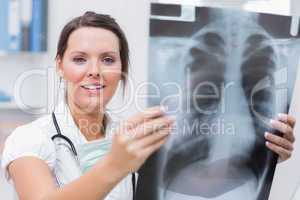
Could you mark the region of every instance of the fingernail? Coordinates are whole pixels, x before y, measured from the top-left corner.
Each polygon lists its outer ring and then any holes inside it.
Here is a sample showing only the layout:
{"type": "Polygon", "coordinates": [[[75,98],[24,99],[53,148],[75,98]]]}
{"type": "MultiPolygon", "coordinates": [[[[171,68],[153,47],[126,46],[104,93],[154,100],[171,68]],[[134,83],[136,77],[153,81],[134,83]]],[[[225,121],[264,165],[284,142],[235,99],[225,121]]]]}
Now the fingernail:
{"type": "Polygon", "coordinates": [[[164,105],[159,108],[165,113],[168,111],[168,106],[164,105]]]}
{"type": "Polygon", "coordinates": [[[176,119],[176,115],[170,115],[168,116],[170,120],[171,119],[173,121],[177,120],[176,119]]]}
{"type": "Polygon", "coordinates": [[[265,137],[268,137],[269,133],[267,132],[265,132],[264,136],[265,134],[265,137]]]}
{"type": "Polygon", "coordinates": [[[283,121],[287,121],[288,116],[286,114],[280,113],[279,112],[278,117],[279,119],[283,121]]]}
{"type": "Polygon", "coordinates": [[[265,143],[268,147],[269,143],[267,140],[265,143]]]}
{"type": "Polygon", "coordinates": [[[271,119],[270,121],[270,125],[271,123],[273,125],[275,122],[275,120],[271,119]]]}

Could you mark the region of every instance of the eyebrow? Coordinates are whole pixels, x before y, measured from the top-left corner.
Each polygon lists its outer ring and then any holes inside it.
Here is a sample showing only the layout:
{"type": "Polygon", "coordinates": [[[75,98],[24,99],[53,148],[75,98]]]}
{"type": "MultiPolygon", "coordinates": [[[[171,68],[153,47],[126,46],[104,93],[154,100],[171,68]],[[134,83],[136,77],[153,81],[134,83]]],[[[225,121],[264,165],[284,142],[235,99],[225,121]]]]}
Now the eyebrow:
{"type": "Polygon", "coordinates": [[[87,55],[87,53],[80,51],[74,51],[70,53],[71,55],[74,54],[80,54],[87,55]]]}
{"type": "MultiPolygon", "coordinates": [[[[81,54],[86,55],[88,54],[82,51],[74,51],[70,53],[73,54],[81,54]]],[[[112,51],[106,51],[108,52],[104,52],[100,54],[107,54],[105,55],[110,54],[118,54],[118,52],[112,51]]]]}

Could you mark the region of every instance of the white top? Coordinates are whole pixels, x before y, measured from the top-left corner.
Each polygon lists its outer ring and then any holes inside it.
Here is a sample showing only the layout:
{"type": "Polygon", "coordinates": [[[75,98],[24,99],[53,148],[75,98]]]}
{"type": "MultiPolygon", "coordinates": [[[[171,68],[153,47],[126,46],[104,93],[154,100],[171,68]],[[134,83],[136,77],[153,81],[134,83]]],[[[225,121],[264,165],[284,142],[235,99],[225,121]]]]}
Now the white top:
{"type": "MultiPolygon", "coordinates": [[[[51,137],[57,133],[53,123],[51,114],[48,114],[28,124],[16,128],[11,135],[10,134],[5,142],[1,163],[1,165],[5,172],[6,179],[11,183],[11,179],[7,170],[7,166],[13,161],[21,157],[28,156],[36,157],[46,162],[50,169],[54,179],[56,182],[55,176],[56,154],[55,145],[51,138],[51,137]]],[[[74,144],[75,147],[88,142],[84,136],[80,131],[74,122],[69,109],[64,103],[60,103],[55,112],[56,118],[63,135],[67,136],[74,144]]],[[[128,200],[132,199],[132,187],[131,176],[128,176],[123,180],[113,189],[111,193],[119,193],[111,195],[115,198],[108,198],[115,200],[128,200]]],[[[117,125],[117,119],[112,117],[112,115],[106,112],[108,120],[105,137],[110,139],[117,125]]]]}

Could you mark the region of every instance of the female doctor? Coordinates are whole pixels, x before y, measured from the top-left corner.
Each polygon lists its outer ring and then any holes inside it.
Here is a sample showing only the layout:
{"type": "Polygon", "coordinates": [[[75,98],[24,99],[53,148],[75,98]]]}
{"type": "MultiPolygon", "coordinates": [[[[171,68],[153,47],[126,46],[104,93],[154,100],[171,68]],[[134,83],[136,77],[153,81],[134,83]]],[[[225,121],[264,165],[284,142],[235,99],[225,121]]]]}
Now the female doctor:
{"type": "MultiPolygon", "coordinates": [[[[82,16],[78,17],[69,22],[62,31],[58,44],[56,60],[58,73],[66,84],[66,104],[61,103],[53,113],[40,118],[30,123],[17,128],[6,140],[3,155],[2,166],[6,171],[6,178],[13,182],[20,200],[101,200],[129,200],[134,198],[135,178],[134,174],[151,154],[160,148],[166,141],[175,120],[175,117],[163,115],[167,108],[157,106],[146,109],[123,122],[114,130],[112,116],[104,109],[113,96],[120,81],[126,82],[129,56],[127,41],[122,31],[116,22],[110,16],[87,12],[82,16]]],[[[283,133],[283,137],[279,137],[272,134],[266,134],[266,147],[279,154],[281,160],[286,160],[291,156],[294,140],[293,129],[295,121],[292,117],[282,114],[272,122],[273,127],[283,133]]]]}

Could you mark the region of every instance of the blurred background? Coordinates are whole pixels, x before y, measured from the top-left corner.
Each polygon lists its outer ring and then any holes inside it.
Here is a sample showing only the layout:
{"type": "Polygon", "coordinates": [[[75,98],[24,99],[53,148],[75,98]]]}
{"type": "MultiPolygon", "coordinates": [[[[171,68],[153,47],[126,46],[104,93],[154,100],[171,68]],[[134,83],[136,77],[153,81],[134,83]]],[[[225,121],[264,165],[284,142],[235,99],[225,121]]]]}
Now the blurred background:
{"type": "MultiPolygon", "coordinates": [[[[59,34],[64,25],[73,18],[80,15],[89,10],[112,15],[119,23],[124,30],[129,41],[131,54],[130,81],[124,98],[119,90],[108,107],[116,112],[122,118],[126,117],[146,106],[146,99],[144,95],[147,91],[147,87],[140,87],[147,79],[147,65],[150,0],[59,0],[0,0],[0,163],[1,161],[1,153],[5,139],[15,127],[28,122],[40,116],[51,112],[57,95],[58,87],[54,61],[59,34]]],[[[270,200],[292,200],[300,183],[300,144],[299,140],[300,102],[300,79],[299,72],[291,108],[291,114],[295,116],[299,122],[296,126],[295,132],[297,139],[293,157],[288,161],[278,165],[271,193],[270,200]]],[[[241,8],[252,11],[285,15],[293,15],[297,26],[297,16],[300,16],[300,0],[294,0],[176,0],[154,0],[150,2],[175,3],[220,7],[232,7],[241,8]]],[[[4,180],[3,171],[0,170],[0,199],[13,200],[17,199],[10,184],[4,180]]]]}

